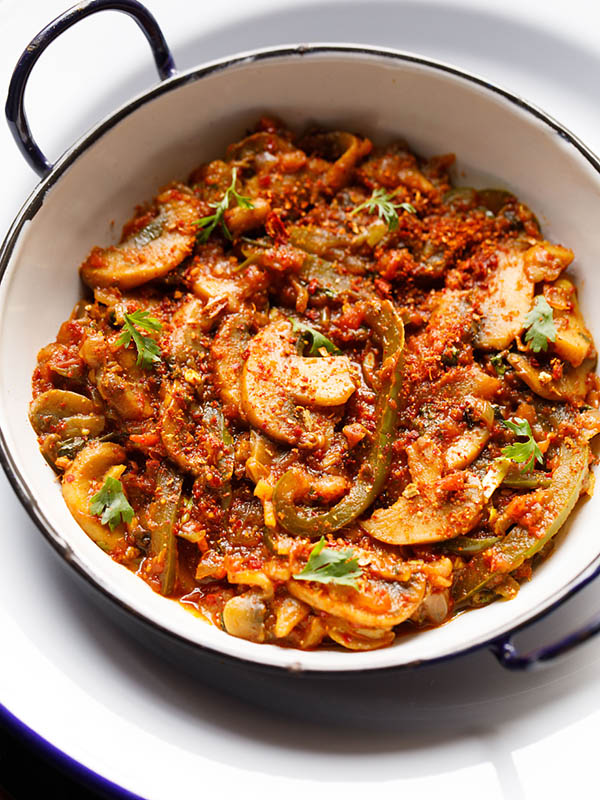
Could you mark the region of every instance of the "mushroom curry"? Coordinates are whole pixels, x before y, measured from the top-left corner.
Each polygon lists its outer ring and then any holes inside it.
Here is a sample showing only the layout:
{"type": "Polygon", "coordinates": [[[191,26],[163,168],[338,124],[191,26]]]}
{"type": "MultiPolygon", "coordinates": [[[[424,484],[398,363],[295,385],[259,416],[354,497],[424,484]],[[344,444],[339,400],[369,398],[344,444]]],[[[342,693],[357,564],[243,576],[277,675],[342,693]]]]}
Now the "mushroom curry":
{"type": "Polygon", "coordinates": [[[79,269],[87,291],[53,341],[38,353],[30,415],[43,455],[58,474],[65,502],[79,525],[109,556],[134,572],[156,591],[177,601],[228,633],[248,640],[298,648],[340,645],[353,651],[386,647],[403,631],[440,625],[461,610],[511,598],[553,546],[553,538],[581,496],[592,491],[590,439],[600,431],[599,390],[594,342],[579,309],[576,287],[566,272],[574,252],[544,239],[534,214],[508,191],[451,187],[452,154],[422,160],[400,140],[381,148],[350,132],[313,129],[298,137],[276,120],[264,117],[251,134],[226,148],[223,158],[199,166],[185,182],[168,185],[126,223],[118,245],[94,248],[79,269]]]}

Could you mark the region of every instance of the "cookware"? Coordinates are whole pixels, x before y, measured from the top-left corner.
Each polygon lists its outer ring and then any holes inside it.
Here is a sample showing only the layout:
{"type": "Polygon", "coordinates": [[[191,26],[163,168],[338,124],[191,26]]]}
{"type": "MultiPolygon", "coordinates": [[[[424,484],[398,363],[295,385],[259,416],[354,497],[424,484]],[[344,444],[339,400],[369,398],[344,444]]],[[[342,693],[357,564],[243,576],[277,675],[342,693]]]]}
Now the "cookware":
{"type": "Polygon", "coordinates": [[[31,375],[38,349],[53,338],[81,292],[75,270],[92,245],[115,241],[111,220],[127,220],[134,206],[174,177],[184,178],[195,165],[217,156],[264,112],[275,113],[298,130],[316,120],[326,126],[359,131],[379,142],[402,136],[422,154],[456,152],[459,183],[511,189],[537,213],[548,237],[574,247],[577,257],[574,271],[583,287],[581,307],[598,341],[600,325],[592,310],[600,298],[600,272],[595,271],[597,211],[600,194],[600,161],[564,127],[525,100],[461,70],[407,53],[354,45],[299,45],[244,53],[179,73],[155,18],[136,0],[86,0],[53,21],[28,45],[14,71],[6,107],[7,118],[20,150],[42,179],[13,223],[0,251],[0,456],[9,480],[30,516],[61,556],[90,584],[135,619],[201,651],[262,666],[328,675],[428,663],[488,645],[506,667],[521,669],[552,659],[600,631],[600,616],[564,639],[522,656],[511,642],[516,631],[547,613],[594,578],[600,569],[600,547],[597,535],[598,496],[579,505],[559,539],[555,555],[540,566],[515,599],[463,614],[440,628],[402,636],[392,648],[362,654],[334,651],[301,652],[239,640],[203,623],[175,603],[154,594],[145,583],[107,557],[81,530],[66,509],[55,477],[42,458],[27,418],[31,375]],[[161,81],[156,87],[135,98],[93,128],[51,165],[30,132],[22,101],[28,77],[39,55],[58,35],[81,19],[103,9],[118,9],[134,18],[149,42],[161,81]]]}

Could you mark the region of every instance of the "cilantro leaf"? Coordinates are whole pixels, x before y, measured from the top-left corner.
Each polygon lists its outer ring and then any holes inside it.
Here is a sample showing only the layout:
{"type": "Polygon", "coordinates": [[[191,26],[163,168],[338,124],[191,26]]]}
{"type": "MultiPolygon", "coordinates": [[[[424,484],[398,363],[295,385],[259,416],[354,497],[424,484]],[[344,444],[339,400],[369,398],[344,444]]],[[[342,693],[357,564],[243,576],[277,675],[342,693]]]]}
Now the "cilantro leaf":
{"type": "Polygon", "coordinates": [[[136,363],[146,369],[152,368],[153,364],[161,361],[161,349],[154,339],[141,333],[138,329],[155,332],[162,330],[162,324],[155,318],[150,316],[148,311],[136,311],[131,314],[124,314],[124,329],[116,343],[128,347],[133,339],[138,353],[136,363]]]}
{"type": "Polygon", "coordinates": [[[305,323],[292,319],[292,330],[300,333],[298,341],[302,346],[309,345],[307,356],[318,356],[323,347],[331,354],[338,354],[341,352],[333,342],[316,329],[305,323]]]}
{"type": "Polygon", "coordinates": [[[531,350],[536,353],[542,350],[546,351],[548,347],[548,341],[556,341],[556,330],[553,319],[553,309],[542,295],[538,295],[535,299],[534,305],[525,318],[525,324],[528,329],[525,336],[526,343],[530,343],[531,350]]]}
{"type": "Polygon", "coordinates": [[[111,530],[115,529],[121,521],[128,523],[132,521],[135,512],[124,494],[122,485],[120,481],[111,477],[107,477],[100,491],[91,498],[90,505],[90,512],[98,517],[101,513],[101,524],[108,524],[111,530]]]}
{"type": "Polygon", "coordinates": [[[527,441],[517,443],[504,447],[501,451],[503,455],[517,463],[523,463],[522,472],[528,472],[532,470],[536,461],[543,465],[544,463],[543,455],[538,445],[533,436],[529,422],[521,418],[515,417],[513,421],[506,420],[502,420],[502,424],[510,430],[517,436],[522,437],[526,437],[527,441]]]}
{"type": "Polygon", "coordinates": [[[497,353],[489,357],[490,361],[495,370],[497,375],[501,377],[505,374],[508,368],[504,362],[502,353],[497,353]]]}
{"type": "Polygon", "coordinates": [[[392,202],[395,192],[388,193],[383,188],[378,188],[373,191],[372,196],[356,207],[349,215],[352,216],[361,210],[365,209],[371,213],[377,212],[378,216],[387,224],[389,231],[397,230],[399,224],[399,220],[397,210],[401,209],[413,214],[417,213],[413,205],[407,202],[397,203],[392,202]]]}
{"type": "Polygon", "coordinates": [[[296,580],[314,581],[322,583],[334,583],[358,588],[357,579],[363,574],[357,560],[353,557],[354,551],[350,549],[346,550],[335,550],[325,547],[325,539],[323,535],[318,543],[313,547],[306,565],[301,572],[292,576],[296,580]]]}
{"type": "Polygon", "coordinates": [[[230,186],[226,189],[222,200],[208,204],[215,209],[215,213],[201,218],[194,223],[201,229],[198,234],[197,239],[199,243],[206,243],[210,237],[215,228],[220,225],[223,232],[227,239],[232,240],[232,235],[228,228],[224,219],[225,212],[229,207],[231,197],[235,199],[240,207],[248,209],[254,208],[254,205],[249,197],[239,194],[235,188],[237,176],[237,166],[232,169],[232,176],[230,186]]]}

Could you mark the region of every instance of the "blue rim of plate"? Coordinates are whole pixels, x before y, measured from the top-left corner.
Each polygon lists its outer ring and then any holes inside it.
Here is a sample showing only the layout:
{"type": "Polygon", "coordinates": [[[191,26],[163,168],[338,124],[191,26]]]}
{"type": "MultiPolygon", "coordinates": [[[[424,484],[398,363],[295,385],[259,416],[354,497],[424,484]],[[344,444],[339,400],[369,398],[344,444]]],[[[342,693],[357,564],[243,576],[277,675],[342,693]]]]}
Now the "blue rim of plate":
{"type": "MultiPolygon", "coordinates": [[[[232,67],[284,57],[319,55],[364,55],[427,67],[462,79],[501,97],[542,122],[581,154],[600,175],[600,160],[577,136],[547,113],[519,96],[483,78],[456,67],[408,52],[365,45],[315,43],[264,48],[213,61],[203,66],[195,67],[166,79],[124,104],[78,139],[59,159],[31,193],[14,220],[0,248],[0,284],[3,279],[19,235],[25,223],[33,219],[41,206],[45,195],[77,158],[116,124],[142,106],[165,93],[232,67]]],[[[12,459],[3,432],[0,427],[0,462],[17,497],[36,526],[55,550],[85,582],[119,609],[145,626],[198,653],[203,653],[265,672],[285,673],[285,668],[251,661],[193,642],[156,622],[113,595],[81,564],[69,545],[57,540],[53,530],[12,459]]],[[[370,669],[346,671],[303,670],[297,674],[326,679],[351,678],[443,662],[507,640],[521,630],[546,616],[592,581],[600,572],[600,554],[563,587],[558,598],[541,609],[534,610],[527,619],[507,631],[450,653],[423,661],[370,669]]],[[[82,775],[125,798],[142,799],[104,778],[60,750],[37,734],[0,703],[0,716],[7,719],[9,726],[15,726],[42,748],[47,748],[66,765],[82,775]]]]}
{"type": "Polygon", "coordinates": [[[0,719],[5,725],[8,731],[18,739],[25,742],[45,760],[49,761],[65,774],[72,776],[83,786],[96,791],[105,796],[121,797],[125,800],[145,800],[139,795],[135,794],[104,777],[72,758],[36,732],[11,713],[4,705],[0,702],[0,719]]]}

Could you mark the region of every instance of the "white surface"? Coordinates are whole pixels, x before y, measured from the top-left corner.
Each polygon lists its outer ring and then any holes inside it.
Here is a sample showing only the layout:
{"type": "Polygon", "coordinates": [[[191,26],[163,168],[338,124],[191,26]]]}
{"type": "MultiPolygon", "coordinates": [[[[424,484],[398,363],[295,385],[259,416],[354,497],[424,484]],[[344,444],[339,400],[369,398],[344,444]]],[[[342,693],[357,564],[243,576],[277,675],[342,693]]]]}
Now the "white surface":
{"type": "MultiPolygon", "coordinates": [[[[266,797],[285,792],[288,797],[323,796],[334,790],[357,798],[367,787],[384,797],[398,797],[404,789],[421,797],[501,798],[512,800],[563,797],[568,788],[575,797],[595,779],[594,741],[600,707],[597,672],[600,644],[592,643],[557,666],[532,676],[505,674],[485,652],[444,665],[376,683],[368,719],[369,700],[354,700],[364,715],[338,731],[310,723],[298,723],[264,714],[201,686],[141,650],[90,605],[26,517],[2,477],[0,488],[3,512],[2,541],[0,700],[18,717],[73,757],[142,796],[166,799],[191,788],[200,795],[212,790],[266,797]]],[[[477,71],[533,100],[564,121],[591,146],[600,151],[600,138],[595,113],[600,50],[594,52],[592,36],[600,17],[587,3],[554,4],[503,2],[504,11],[496,16],[472,3],[358,3],[354,5],[303,3],[301,7],[265,2],[237,5],[229,0],[214,6],[159,0],[147,3],[161,23],[181,68],[241,49],[296,40],[356,40],[410,49],[477,71]],[[273,16],[260,18],[261,9],[270,9],[273,16]]],[[[68,32],[40,61],[27,96],[34,133],[50,155],[59,153],[90,124],[154,80],[145,43],[129,21],[106,12],[68,32]]],[[[22,4],[6,0],[0,3],[0,85],[4,87],[23,45],[64,5],[50,0],[22,4]]],[[[0,127],[4,182],[0,200],[0,224],[5,230],[36,179],[22,161],[5,128],[0,127]]],[[[523,638],[523,646],[552,638],[600,609],[600,590],[593,586],[523,638]]],[[[329,694],[343,696],[342,686],[323,689],[323,704],[329,694]]]]}

